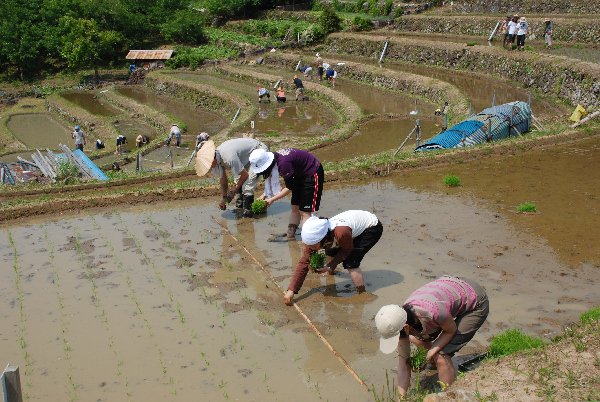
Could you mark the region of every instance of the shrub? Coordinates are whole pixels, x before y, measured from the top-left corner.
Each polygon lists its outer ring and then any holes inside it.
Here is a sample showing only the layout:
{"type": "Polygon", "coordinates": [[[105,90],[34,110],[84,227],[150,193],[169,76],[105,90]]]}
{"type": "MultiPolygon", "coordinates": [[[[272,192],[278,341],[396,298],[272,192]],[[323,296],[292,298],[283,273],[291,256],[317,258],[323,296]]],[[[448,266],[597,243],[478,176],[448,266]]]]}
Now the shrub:
{"type": "Polygon", "coordinates": [[[525,334],[519,329],[512,329],[503,332],[493,338],[490,346],[489,355],[496,358],[502,356],[508,355],[522,350],[540,348],[543,344],[542,340],[525,334]]]}
{"type": "Polygon", "coordinates": [[[204,16],[193,10],[179,10],[165,23],[161,25],[161,32],[167,40],[172,40],[180,43],[195,44],[201,43],[204,39],[203,27],[204,23],[204,16]]]}
{"type": "Polygon", "coordinates": [[[310,25],[309,25],[307,29],[301,33],[301,37],[305,42],[307,44],[311,44],[314,42],[319,40],[324,37],[325,34],[324,34],[323,30],[320,25],[312,24],[310,25]]]}
{"type": "Polygon", "coordinates": [[[251,208],[254,214],[257,215],[261,214],[266,213],[267,207],[267,202],[263,200],[256,200],[251,204],[251,208]]]}
{"type": "Polygon", "coordinates": [[[323,267],[325,263],[326,259],[326,255],[319,250],[320,251],[313,251],[311,254],[309,261],[310,266],[315,269],[318,269],[323,267]]]}
{"type": "Polygon", "coordinates": [[[391,13],[393,5],[393,0],[386,0],[385,4],[383,8],[383,15],[388,15],[391,13]]]}
{"type": "Polygon", "coordinates": [[[324,33],[327,34],[341,30],[341,24],[342,20],[336,13],[332,6],[323,6],[323,10],[319,19],[319,22],[322,28],[324,33]]]}
{"type": "Polygon", "coordinates": [[[369,18],[359,16],[355,16],[353,20],[353,24],[354,26],[357,31],[370,31],[372,27],[371,19],[369,18]]]}
{"type": "Polygon", "coordinates": [[[518,206],[517,209],[518,212],[536,212],[537,210],[535,204],[531,203],[523,203],[518,206]]]}
{"type": "Polygon", "coordinates": [[[585,324],[588,323],[590,324],[600,320],[600,306],[593,308],[581,314],[579,318],[580,321],[585,324]]]}
{"type": "Polygon", "coordinates": [[[394,13],[395,17],[401,17],[404,13],[403,7],[399,6],[397,6],[396,8],[395,6],[394,13]]]}
{"type": "Polygon", "coordinates": [[[76,165],[67,160],[59,159],[56,171],[57,176],[56,179],[58,181],[64,181],[66,185],[67,183],[73,181],[77,180],[81,177],[78,169],[76,165]]]}
{"type": "Polygon", "coordinates": [[[356,13],[362,13],[363,11],[363,7],[366,1],[364,0],[358,0],[355,7],[356,11],[356,13]]]}
{"type": "Polygon", "coordinates": [[[459,186],[461,181],[460,178],[454,175],[450,174],[449,174],[445,176],[443,181],[446,186],[451,187],[459,186]]]}

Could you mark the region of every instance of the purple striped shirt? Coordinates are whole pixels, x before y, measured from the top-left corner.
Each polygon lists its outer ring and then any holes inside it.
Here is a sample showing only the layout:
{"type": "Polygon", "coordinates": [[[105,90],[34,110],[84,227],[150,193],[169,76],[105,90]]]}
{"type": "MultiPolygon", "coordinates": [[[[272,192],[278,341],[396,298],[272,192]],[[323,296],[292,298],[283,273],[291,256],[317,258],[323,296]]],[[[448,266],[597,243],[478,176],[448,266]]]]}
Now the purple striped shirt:
{"type": "Polygon", "coordinates": [[[408,297],[404,304],[409,304],[413,306],[418,318],[421,323],[423,328],[422,332],[418,333],[411,328],[411,334],[416,335],[424,335],[434,333],[440,329],[440,325],[450,317],[455,318],[460,315],[475,308],[477,296],[474,289],[461,279],[446,275],[419,288],[408,297]]]}

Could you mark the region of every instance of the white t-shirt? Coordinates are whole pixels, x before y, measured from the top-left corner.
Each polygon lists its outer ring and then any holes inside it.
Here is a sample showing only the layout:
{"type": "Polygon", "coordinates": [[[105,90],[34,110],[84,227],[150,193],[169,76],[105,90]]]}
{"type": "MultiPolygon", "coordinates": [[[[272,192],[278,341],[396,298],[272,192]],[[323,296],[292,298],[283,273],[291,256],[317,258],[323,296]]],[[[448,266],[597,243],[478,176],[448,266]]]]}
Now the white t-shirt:
{"type": "Polygon", "coordinates": [[[180,131],[178,126],[172,126],[170,130],[170,136],[174,135],[177,136],[175,137],[180,136],[180,131]]]}
{"type": "Polygon", "coordinates": [[[78,145],[83,144],[84,132],[80,130],[78,131],[74,131],[72,134],[72,136],[75,140],[75,144],[78,145]]]}
{"type": "Polygon", "coordinates": [[[508,24],[508,34],[512,35],[515,34],[515,33],[517,29],[517,23],[513,21],[510,21],[508,24]]]}
{"type": "Polygon", "coordinates": [[[347,226],[351,228],[353,238],[357,237],[361,234],[368,228],[377,225],[378,219],[375,215],[367,211],[357,210],[351,210],[340,213],[329,219],[330,223],[333,223],[337,226],[347,226]]]}
{"type": "Polygon", "coordinates": [[[528,25],[528,23],[526,22],[521,22],[523,23],[519,23],[518,26],[517,35],[525,35],[527,31],[528,25]]]}

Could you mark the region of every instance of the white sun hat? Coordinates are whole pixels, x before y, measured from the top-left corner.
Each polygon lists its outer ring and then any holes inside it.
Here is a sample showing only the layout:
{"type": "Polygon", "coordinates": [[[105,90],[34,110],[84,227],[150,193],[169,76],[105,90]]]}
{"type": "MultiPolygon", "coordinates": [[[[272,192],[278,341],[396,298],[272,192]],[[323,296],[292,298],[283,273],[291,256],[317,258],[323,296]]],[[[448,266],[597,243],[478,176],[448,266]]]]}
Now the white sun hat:
{"type": "Polygon", "coordinates": [[[318,243],[325,237],[327,233],[330,228],[330,224],[329,220],[325,219],[321,219],[315,216],[312,216],[303,224],[301,232],[301,236],[303,243],[310,246],[318,243]]]}
{"type": "Polygon", "coordinates": [[[316,53],[316,57],[320,57],[320,53],[316,53]]]}
{"type": "Polygon", "coordinates": [[[263,149],[257,149],[252,151],[249,157],[249,161],[251,164],[253,172],[257,174],[262,172],[266,170],[270,166],[274,159],[274,154],[263,149]]]}
{"type": "Polygon", "coordinates": [[[211,168],[213,162],[215,158],[215,153],[216,147],[213,140],[207,140],[201,147],[198,151],[196,155],[195,166],[196,174],[201,177],[205,175],[211,168]]]}
{"type": "Polygon", "coordinates": [[[407,317],[406,311],[401,307],[397,305],[391,304],[382,307],[378,312],[375,318],[376,326],[380,334],[380,349],[383,353],[388,354],[393,352],[397,349],[400,333],[406,323],[407,317]]]}

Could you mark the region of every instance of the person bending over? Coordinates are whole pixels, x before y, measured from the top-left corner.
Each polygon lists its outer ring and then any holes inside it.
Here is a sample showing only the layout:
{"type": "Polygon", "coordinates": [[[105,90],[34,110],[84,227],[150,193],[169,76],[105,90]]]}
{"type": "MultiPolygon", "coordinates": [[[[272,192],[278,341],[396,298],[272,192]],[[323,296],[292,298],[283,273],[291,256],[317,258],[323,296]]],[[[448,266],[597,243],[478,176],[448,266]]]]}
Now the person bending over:
{"type": "Polygon", "coordinates": [[[304,223],[301,233],[302,240],[305,245],[303,254],[297,265],[290,284],[284,298],[285,305],[293,305],[292,296],[298,293],[305,279],[309,269],[309,262],[311,254],[323,248],[333,259],[323,268],[316,271],[333,275],[336,268],[340,263],[348,272],[359,294],[365,291],[364,280],[360,264],[365,255],[381,238],[383,231],[383,226],[376,216],[370,212],[358,210],[350,210],[334,216],[330,219],[320,218],[313,216],[304,223]]]}
{"type": "Polygon", "coordinates": [[[380,335],[380,350],[387,355],[397,350],[399,355],[398,374],[398,395],[403,398],[407,395],[411,375],[410,356],[410,342],[428,350],[427,361],[437,367],[440,382],[445,387],[453,383],[456,375],[451,357],[468,343],[485,321],[489,312],[489,303],[486,293],[480,285],[469,279],[445,275],[425,285],[416,290],[407,298],[402,307],[393,304],[382,307],[375,317],[375,323],[380,335]]]}

